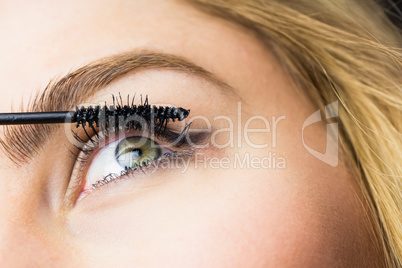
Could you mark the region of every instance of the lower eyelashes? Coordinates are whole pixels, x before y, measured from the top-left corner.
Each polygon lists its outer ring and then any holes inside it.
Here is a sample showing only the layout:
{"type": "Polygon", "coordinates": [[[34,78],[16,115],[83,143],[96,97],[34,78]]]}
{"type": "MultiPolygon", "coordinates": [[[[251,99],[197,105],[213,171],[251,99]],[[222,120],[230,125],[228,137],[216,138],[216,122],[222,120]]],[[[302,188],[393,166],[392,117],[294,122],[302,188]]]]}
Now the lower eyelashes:
{"type": "Polygon", "coordinates": [[[126,179],[146,179],[146,176],[150,174],[155,172],[160,169],[164,169],[168,167],[174,167],[178,166],[178,161],[186,161],[190,160],[193,152],[186,150],[187,151],[177,152],[177,151],[166,153],[155,159],[144,164],[131,169],[126,169],[122,170],[118,173],[110,173],[94,183],[89,185],[88,182],[80,192],[77,200],[81,200],[83,198],[91,192],[100,188],[107,184],[112,183],[119,180],[126,179]]]}
{"type": "Polygon", "coordinates": [[[100,148],[87,165],[90,166],[83,172],[86,174],[84,179],[82,192],[87,193],[118,178],[131,172],[132,173],[137,170],[143,170],[147,167],[163,158],[167,158],[171,155],[179,153],[177,151],[173,151],[151,139],[144,136],[132,136],[111,143],[102,148],[100,148]]]}

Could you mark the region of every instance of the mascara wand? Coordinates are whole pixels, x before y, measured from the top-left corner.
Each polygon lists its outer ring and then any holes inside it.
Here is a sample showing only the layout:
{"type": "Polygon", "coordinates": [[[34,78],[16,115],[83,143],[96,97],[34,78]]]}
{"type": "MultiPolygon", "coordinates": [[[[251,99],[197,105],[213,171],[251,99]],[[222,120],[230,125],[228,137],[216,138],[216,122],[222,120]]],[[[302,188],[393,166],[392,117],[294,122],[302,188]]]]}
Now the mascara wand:
{"type": "Polygon", "coordinates": [[[20,113],[0,113],[0,125],[11,125],[32,124],[52,124],[59,123],[72,122],[72,118],[74,117],[75,112],[63,111],[65,112],[42,112],[20,113]]]}
{"type": "Polygon", "coordinates": [[[174,107],[152,106],[147,104],[138,106],[134,105],[130,106],[112,105],[108,108],[106,105],[102,107],[100,106],[91,107],[93,106],[86,107],[82,106],[81,108],[76,107],[76,111],[43,112],[17,113],[0,113],[0,125],[11,125],[34,124],[46,124],[69,123],[76,123],[78,128],[79,125],[85,126],[87,124],[92,127],[95,123],[99,127],[99,122],[102,117],[107,123],[112,117],[116,118],[121,116],[126,119],[132,116],[139,116],[149,122],[153,119],[154,122],[167,123],[170,118],[173,122],[176,120],[181,121],[188,117],[190,111],[180,107],[178,108],[174,107]]]}

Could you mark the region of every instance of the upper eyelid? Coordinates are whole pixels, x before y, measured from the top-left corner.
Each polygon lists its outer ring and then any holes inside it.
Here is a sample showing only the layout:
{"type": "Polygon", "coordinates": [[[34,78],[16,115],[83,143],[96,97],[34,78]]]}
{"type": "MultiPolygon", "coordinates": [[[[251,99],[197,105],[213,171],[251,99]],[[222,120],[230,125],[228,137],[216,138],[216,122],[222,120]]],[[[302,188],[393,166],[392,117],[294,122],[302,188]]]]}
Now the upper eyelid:
{"type": "MultiPolygon", "coordinates": [[[[118,138],[123,138],[128,136],[126,135],[133,136],[135,132],[135,134],[143,134],[138,136],[145,136],[155,138],[164,143],[174,141],[178,139],[190,126],[186,125],[184,129],[180,132],[173,130],[168,127],[163,129],[159,132],[153,132],[151,127],[147,127],[148,132],[144,132],[143,129],[131,130],[119,130],[117,136],[109,136],[108,131],[104,132],[100,132],[99,138],[94,132],[93,135],[85,137],[88,140],[85,140],[81,137],[79,137],[79,134],[75,133],[74,137],[80,142],[86,144],[84,145],[89,145],[92,141],[90,140],[97,141],[101,140],[103,141],[107,141],[108,143],[113,142],[118,138]],[[122,132],[125,136],[119,136],[122,132]],[[110,139],[113,137],[114,138],[111,142],[110,139]]],[[[198,143],[203,139],[197,138],[199,139],[195,139],[198,143]]],[[[80,129],[84,129],[81,126],[80,129]]],[[[200,136],[198,135],[192,135],[195,136],[200,136]]],[[[87,132],[84,133],[87,135],[87,132]]],[[[83,133],[80,134],[83,135],[83,133]]]]}

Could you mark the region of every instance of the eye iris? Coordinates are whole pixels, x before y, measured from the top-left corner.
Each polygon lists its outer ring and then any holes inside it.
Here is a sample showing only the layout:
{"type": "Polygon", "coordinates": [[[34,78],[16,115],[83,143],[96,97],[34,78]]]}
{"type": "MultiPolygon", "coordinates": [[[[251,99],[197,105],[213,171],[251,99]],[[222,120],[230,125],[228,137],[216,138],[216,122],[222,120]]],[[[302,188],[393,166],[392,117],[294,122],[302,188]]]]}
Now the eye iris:
{"type": "Polygon", "coordinates": [[[155,160],[159,158],[162,154],[160,146],[156,142],[144,137],[131,137],[123,140],[118,144],[115,151],[115,155],[116,159],[120,166],[124,168],[128,168],[132,169],[137,168],[155,160]]]}

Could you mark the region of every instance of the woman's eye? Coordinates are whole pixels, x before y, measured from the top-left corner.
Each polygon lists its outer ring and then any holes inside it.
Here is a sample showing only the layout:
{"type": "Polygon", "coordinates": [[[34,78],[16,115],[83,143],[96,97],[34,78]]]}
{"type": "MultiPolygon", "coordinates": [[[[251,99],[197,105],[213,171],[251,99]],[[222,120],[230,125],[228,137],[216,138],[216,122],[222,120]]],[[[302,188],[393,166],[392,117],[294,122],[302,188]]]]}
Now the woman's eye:
{"type": "Polygon", "coordinates": [[[124,171],[139,169],[148,165],[159,159],[169,152],[171,151],[150,138],[142,136],[132,136],[108,144],[100,149],[91,156],[89,158],[83,173],[81,193],[87,193],[93,190],[94,186],[102,182],[110,175],[110,178],[120,176],[124,171]]]}

